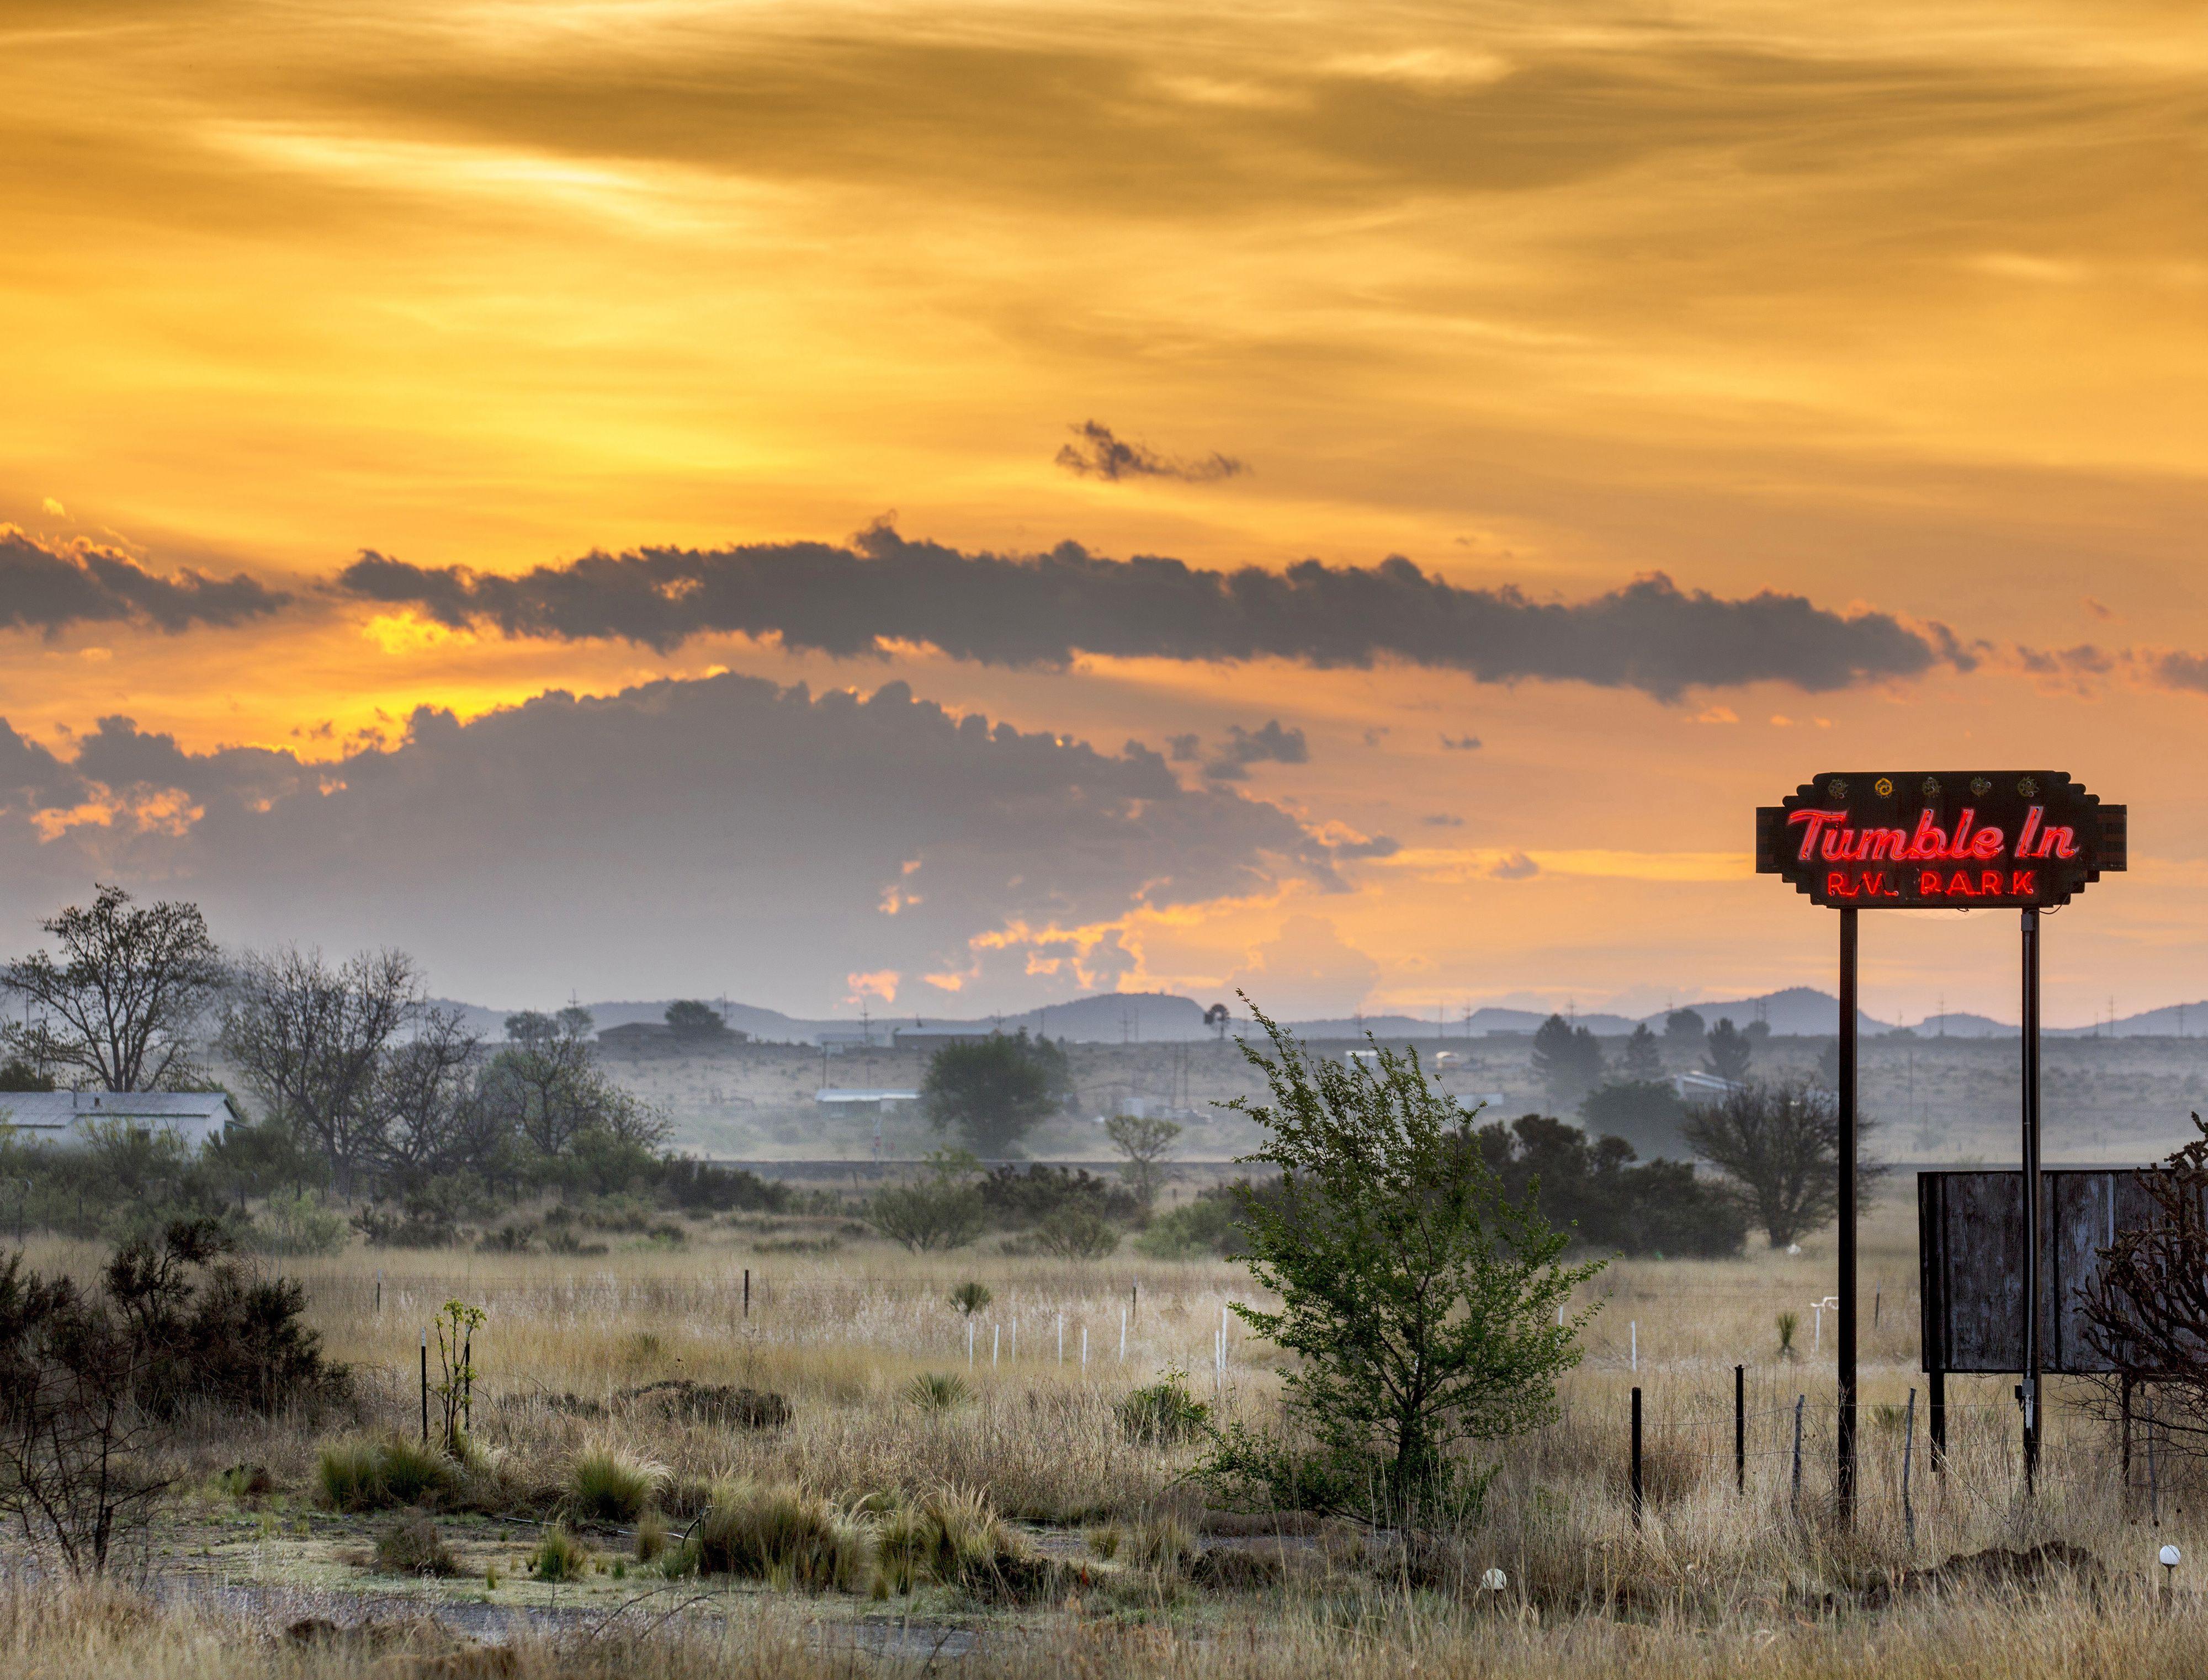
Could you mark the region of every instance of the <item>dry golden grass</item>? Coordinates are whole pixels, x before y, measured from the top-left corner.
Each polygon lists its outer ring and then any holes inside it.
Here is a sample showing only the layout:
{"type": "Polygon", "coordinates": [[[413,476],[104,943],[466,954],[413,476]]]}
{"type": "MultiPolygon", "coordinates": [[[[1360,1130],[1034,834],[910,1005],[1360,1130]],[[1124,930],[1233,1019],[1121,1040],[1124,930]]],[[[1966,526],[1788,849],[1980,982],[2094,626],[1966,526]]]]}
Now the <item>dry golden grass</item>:
{"type": "MultiPolygon", "coordinates": [[[[1832,1321],[1814,1352],[1814,1304],[1833,1288],[1830,1235],[1794,1257],[1755,1251],[1738,1262],[1620,1262],[1590,1288],[1601,1305],[1555,1425],[1501,1451],[1483,1521],[1441,1555],[1413,1558],[1383,1544],[1328,1553],[1255,1599],[1159,1586],[1152,1606],[1076,1605],[986,1641],[968,1673],[1334,1674],[1446,1672],[1836,1674],[1875,1664],[1882,1674],[2193,1673],[2205,1623],[2189,1597],[2165,1612],[2151,1599],[2152,1551],[2168,1539],[2201,1559],[2193,1475],[2163,1465],[2159,1527],[2145,1521],[2144,1463],[2122,1488],[2109,1425],[2057,1388],[2039,1499],[2020,1499],[2009,1378],[1951,1379],[1950,1466],[1931,1474],[1917,1357],[1914,1219],[1891,1203],[1865,1227],[1861,1509],[1852,1532],[1831,1521],[1832,1321]],[[1977,1590],[1915,1596],[1870,1612],[1863,1592],[1955,1555],[2059,1539],[2091,1551],[2109,1569],[2098,1589],[2062,1579],[2036,1597],[1977,1590]],[[1625,1493],[1629,1389],[1645,1393],[1649,1508],[1636,1527],[1625,1493]],[[1747,1367],[1750,1425],[1746,1491],[1733,1485],[1731,1401],[1733,1365],[1747,1367]],[[1912,1533],[1902,1509],[1900,1405],[1917,1386],[1912,1533]],[[1805,1396],[1800,1500],[1793,1493],[1791,1449],[1796,1399],[1805,1396]],[[1799,1313],[1798,1358],[1780,1357],[1774,1320],[1799,1313]],[[1509,1578],[1500,1595],[1474,1585],[1491,1566],[1509,1578]]],[[[1005,1515],[1059,1524],[1191,1524],[1203,1501],[1185,1478],[1197,1450],[1128,1442],[1112,1407],[1128,1389],[1179,1367],[1202,1399],[1221,1399],[1211,1365],[1222,1305],[1251,1294],[1247,1272],[1231,1264],[1017,1260],[983,1251],[921,1257],[868,1242],[820,1256],[775,1252],[724,1227],[681,1251],[642,1248],[594,1257],[393,1252],[291,1263],[333,1354],[361,1368],[368,1430],[416,1429],[419,1329],[448,1296],[483,1305],[473,1437],[514,1487],[559,1485],[585,1449],[609,1449],[667,1466],[676,1486],[746,1479],[848,1503],[887,1491],[973,1488],[1005,1515]],[[787,1427],[737,1431],[617,1403],[621,1390],[673,1377],[773,1390],[792,1402],[787,1427]],[[933,1371],[965,1378],[972,1400],[941,1412],[913,1404],[912,1379],[933,1371]],[[969,1277],[994,1294],[971,1329],[946,1298],[969,1277]]],[[[147,1618],[110,1599],[48,1597],[9,1601],[0,1671],[45,1675],[112,1666],[195,1676],[229,1635],[189,1612],[147,1618]]],[[[802,1605],[765,1604],[728,1635],[674,1629],[645,1649],[520,1649],[517,1671],[849,1673],[849,1658],[808,1630],[802,1605]]],[[[317,1437],[282,1420],[195,1439],[191,1469],[265,1462],[290,1486],[309,1483],[317,1437]]],[[[1275,1361],[1234,1323],[1222,1400],[1230,1414],[1262,1415],[1275,1401],[1275,1361]]],[[[256,1645],[225,1674],[352,1672],[372,1656],[348,1647],[300,1657],[256,1645]]],[[[38,1261],[80,1264],[93,1257],[49,1244],[38,1261]]]]}

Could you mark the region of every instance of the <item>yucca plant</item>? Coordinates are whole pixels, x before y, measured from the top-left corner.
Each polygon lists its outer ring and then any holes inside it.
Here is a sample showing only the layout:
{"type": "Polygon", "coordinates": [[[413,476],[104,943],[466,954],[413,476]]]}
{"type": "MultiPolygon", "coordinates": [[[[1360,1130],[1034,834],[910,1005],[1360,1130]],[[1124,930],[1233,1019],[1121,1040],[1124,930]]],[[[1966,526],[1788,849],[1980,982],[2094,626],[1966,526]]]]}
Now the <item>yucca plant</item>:
{"type": "Polygon", "coordinates": [[[907,1385],[903,1394],[909,1401],[923,1411],[939,1413],[952,1410],[964,1404],[971,1396],[971,1389],[964,1379],[954,1374],[931,1372],[915,1376],[907,1385]]]}
{"type": "Polygon", "coordinates": [[[978,1281],[969,1280],[958,1286],[948,1298],[949,1304],[963,1316],[969,1317],[988,1306],[993,1299],[993,1293],[987,1286],[978,1281]]]}
{"type": "Polygon", "coordinates": [[[1794,1343],[1799,1323],[1799,1316],[1796,1311],[1780,1311],[1775,1319],[1779,1339],[1779,1350],[1780,1357],[1791,1359],[1797,1357],[1794,1343]]]}

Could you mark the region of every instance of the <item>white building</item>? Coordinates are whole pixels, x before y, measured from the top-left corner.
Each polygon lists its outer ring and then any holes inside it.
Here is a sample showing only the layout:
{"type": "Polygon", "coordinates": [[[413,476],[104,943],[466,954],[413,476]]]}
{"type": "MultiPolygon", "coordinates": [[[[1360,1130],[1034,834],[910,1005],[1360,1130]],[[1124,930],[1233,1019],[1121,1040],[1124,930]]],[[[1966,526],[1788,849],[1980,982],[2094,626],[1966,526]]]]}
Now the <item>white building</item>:
{"type": "Polygon", "coordinates": [[[231,1124],[243,1124],[245,1117],[228,1095],[220,1091],[125,1093],[99,1091],[0,1093],[0,1119],[20,1141],[69,1146],[84,1143],[89,1128],[99,1124],[117,1124],[129,1130],[172,1132],[195,1149],[222,1135],[231,1124]]]}

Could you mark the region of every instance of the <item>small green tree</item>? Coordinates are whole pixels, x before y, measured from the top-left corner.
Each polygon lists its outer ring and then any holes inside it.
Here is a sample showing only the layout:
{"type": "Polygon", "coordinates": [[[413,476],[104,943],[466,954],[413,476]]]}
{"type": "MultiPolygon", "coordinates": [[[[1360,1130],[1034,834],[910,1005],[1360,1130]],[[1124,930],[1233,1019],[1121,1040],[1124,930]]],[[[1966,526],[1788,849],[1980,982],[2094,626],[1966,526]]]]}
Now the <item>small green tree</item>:
{"type": "Polygon", "coordinates": [[[1644,1022],[1635,1027],[1624,1048],[1622,1073],[1625,1081],[1645,1083],[1662,1079],[1665,1071],[1659,1047],[1655,1036],[1644,1022]]]}
{"type": "Polygon", "coordinates": [[[1015,1150],[1024,1134],[1059,1109],[1071,1088],[1065,1057],[1061,1048],[1047,1039],[1030,1039],[1023,1029],[1014,1035],[994,1034],[987,1038],[945,1045],[932,1056],[922,1085],[921,1107],[928,1121],[939,1131],[957,1128],[974,1153],[999,1157],[1015,1150]]]}
{"type": "Polygon", "coordinates": [[[1554,1113],[1569,1113],[1587,1094],[1602,1082],[1605,1072],[1605,1059],[1599,1042],[1587,1027],[1574,1028],[1559,1015],[1551,1015],[1534,1034],[1532,1048],[1533,1071],[1542,1082],[1554,1113]]]}
{"type": "Polygon", "coordinates": [[[1707,1035],[1704,1066],[1705,1071],[1736,1083],[1748,1079],[1753,1059],[1753,1045],[1748,1035],[1737,1029],[1731,1018],[1720,1018],[1707,1035]]]}
{"type": "Polygon", "coordinates": [[[1451,1450],[1467,1442],[1508,1437],[1554,1418],[1556,1377],[1578,1362],[1577,1335],[1593,1309],[1558,1323],[1559,1307],[1604,1263],[1559,1263],[1569,1238],[1547,1227],[1530,1192],[1518,1203],[1507,1197],[1475,1141],[1473,1113],[1428,1083],[1413,1051],[1381,1050],[1371,1064],[1321,1060],[1254,1009],[1273,1050],[1243,1049],[1269,1084],[1269,1102],[1230,1104],[1266,1129],[1266,1145],[1246,1160],[1279,1169],[1278,1195],[1241,1197],[1253,1277],[1281,1298],[1278,1312],[1234,1305],[1245,1324],[1298,1357],[1282,1379],[1285,1401],[1317,1448],[1311,1452],[1235,1427],[1208,1467],[1215,1479],[1264,1484],[1269,1494],[1309,1508],[1386,1512],[1399,1521],[1457,1504],[1473,1490],[1451,1450]]]}
{"type": "Polygon", "coordinates": [[[983,1195],[970,1176],[978,1165],[965,1151],[940,1151],[930,1156],[931,1178],[915,1184],[885,1185],[867,1201],[864,1217],[879,1233],[916,1252],[955,1249],[970,1244],[981,1232],[987,1217],[983,1195]]]}
{"type": "Polygon", "coordinates": [[[664,1022],[676,1039],[688,1045],[711,1045],[732,1041],[735,1036],[721,1013],[702,1000],[685,999],[671,1003],[664,1012],[664,1022]]]}

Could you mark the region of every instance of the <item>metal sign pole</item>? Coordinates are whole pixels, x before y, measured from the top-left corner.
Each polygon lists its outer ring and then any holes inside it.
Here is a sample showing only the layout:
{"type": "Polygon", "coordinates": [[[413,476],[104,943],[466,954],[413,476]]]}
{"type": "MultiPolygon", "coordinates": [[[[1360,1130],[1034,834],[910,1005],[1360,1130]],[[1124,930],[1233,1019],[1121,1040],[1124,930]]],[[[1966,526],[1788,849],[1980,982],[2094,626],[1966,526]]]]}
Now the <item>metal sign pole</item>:
{"type": "Polygon", "coordinates": [[[1845,906],[1840,909],[1839,1068],[1839,1271],[1838,1397],[1836,1498],[1841,1522],[1852,1523],[1855,1506],[1857,1335],[1857,909],[1845,906]]]}
{"type": "Polygon", "coordinates": [[[2024,1483],[2027,1497],[2034,1494],[2039,1453],[2039,1398],[2042,1353],[2040,1340],[2041,1265],[2040,928],[2037,908],[2021,910],[2022,1003],[2022,1156],[2024,1203],[2024,1316],[2022,1390],[2024,1483]]]}

